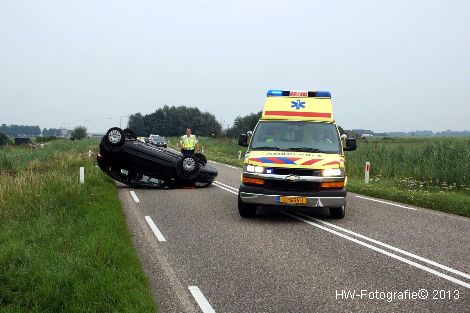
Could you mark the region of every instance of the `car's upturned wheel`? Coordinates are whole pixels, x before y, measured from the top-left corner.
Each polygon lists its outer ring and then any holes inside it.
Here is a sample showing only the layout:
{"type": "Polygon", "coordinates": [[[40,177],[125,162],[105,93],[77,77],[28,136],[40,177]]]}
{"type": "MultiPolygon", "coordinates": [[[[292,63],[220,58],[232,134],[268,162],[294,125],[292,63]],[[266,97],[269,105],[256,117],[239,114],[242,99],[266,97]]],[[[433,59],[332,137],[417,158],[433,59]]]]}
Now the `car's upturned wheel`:
{"type": "Polygon", "coordinates": [[[239,195],[238,198],[238,208],[240,216],[244,218],[251,218],[255,217],[257,209],[257,205],[255,204],[250,204],[242,202],[242,201],[239,195]]]}
{"type": "Polygon", "coordinates": [[[114,128],[109,129],[106,134],[105,137],[106,142],[113,146],[118,146],[122,145],[125,141],[125,135],[122,129],[121,129],[117,127],[112,127],[114,128]]]}
{"type": "Polygon", "coordinates": [[[329,208],[330,216],[332,218],[337,219],[341,219],[345,217],[346,206],[342,206],[342,207],[329,208]]]}
{"type": "Polygon", "coordinates": [[[204,154],[197,152],[198,153],[194,153],[194,157],[195,156],[199,159],[199,163],[203,164],[201,165],[206,165],[207,163],[207,159],[204,154]]]}
{"type": "Polygon", "coordinates": [[[137,139],[137,137],[136,133],[133,129],[129,128],[127,128],[123,130],[126,139],[137,139]]]}
{"type": "Polygon", "coordinates": [[[183,157],[179,162],[178,162],[176,167],[178,176],[183,179],[188,180],[194,179],[198,174],[199,172],[200,166],[198,158],[192,155],[183,157]]]}

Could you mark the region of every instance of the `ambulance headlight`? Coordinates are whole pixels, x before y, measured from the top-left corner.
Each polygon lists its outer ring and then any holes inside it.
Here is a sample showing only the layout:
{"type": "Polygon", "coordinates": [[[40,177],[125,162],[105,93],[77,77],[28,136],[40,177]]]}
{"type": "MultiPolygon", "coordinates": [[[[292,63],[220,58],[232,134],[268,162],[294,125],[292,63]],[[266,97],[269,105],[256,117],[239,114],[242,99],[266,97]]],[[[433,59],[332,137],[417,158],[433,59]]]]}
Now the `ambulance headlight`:
{"type": "Polygon", "coordinates": [[[260,166],[248,165],[247,164],[245,169],[247,172],[260,173],[264,173],[264,167],[260,166]]]}
{"type": "Polygon", "coordinates": [[[335,176],[342,176],[342,170],[338,168],[334,169],[326,169],[322,170],[322,176],[328,177],[335,176]]]}

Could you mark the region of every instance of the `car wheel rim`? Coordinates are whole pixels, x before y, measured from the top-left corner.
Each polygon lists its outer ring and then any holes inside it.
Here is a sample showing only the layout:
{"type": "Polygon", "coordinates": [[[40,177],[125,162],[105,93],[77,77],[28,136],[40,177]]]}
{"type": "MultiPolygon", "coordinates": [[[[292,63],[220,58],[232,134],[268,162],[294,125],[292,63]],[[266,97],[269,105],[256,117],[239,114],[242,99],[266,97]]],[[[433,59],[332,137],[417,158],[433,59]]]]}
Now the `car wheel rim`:
{"type": "Polygon", "coordinates": [[[195,160],[191,158],[185,158],[187,159],[183,160],[183,168],[186,172],[190,172],[194,170],[195,166],[195,160]]]}
{"type": "Polygon", "coordinates": [[[120,142],[121,140],[121,135],[119,131],[117,130],[113,130],[109,132],[108,137],[109,141],[114,144],[116,144],[120,142]]]}

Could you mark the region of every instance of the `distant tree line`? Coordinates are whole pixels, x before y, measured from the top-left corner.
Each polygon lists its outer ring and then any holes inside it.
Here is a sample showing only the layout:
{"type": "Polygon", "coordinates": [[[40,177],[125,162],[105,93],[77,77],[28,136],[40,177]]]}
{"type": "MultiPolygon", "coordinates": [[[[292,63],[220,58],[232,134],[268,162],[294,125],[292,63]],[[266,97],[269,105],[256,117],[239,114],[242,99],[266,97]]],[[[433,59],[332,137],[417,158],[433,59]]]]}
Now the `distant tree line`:
{"type": "Polygon", "coordinates": [[[227,134],[226,132],[227,137],[238,138],[239,135],[248,131],[253,131],[258,121],[261,117],[262,113],[262,111],[261,111],[257,113],[253,113],[243,116],[238,116],[234,121],[234,122],[233,126],[228,129],[227,130],[227,134]]]}
{"type": "Polygon", "coordinates": [[[38,136],[41,134],[41,130],[38,126],[16,125],[11,125],[7,126],[6,124],[2,124],[0,127],[0,132],[4,134],[12,137],[23,136],[29,137],[38,136]]]}
{"type": "Polygon", "coordinates": [[[190,127],[193,133],[200,136],[220,136],[222,133],[222,125],[216,120],[215,116],[207,112],[201,112],[197,107],[177,106],[165,106],[158,109],[153,113],[145,115],[137,113],[130,116],[128,126],[136,131],[138,136],[147,136],[150,134],[156,134],[166,136],[179,136],[184,134],[186,127],[190,127]]]}
{"type": "Polygon", "coordinates": [[[61,130],[59,129],[53,128],[49,128],[51,129],[44,128],[42,131],[42,136],[57,137],[61,136],[62,134],[61,130]]]}

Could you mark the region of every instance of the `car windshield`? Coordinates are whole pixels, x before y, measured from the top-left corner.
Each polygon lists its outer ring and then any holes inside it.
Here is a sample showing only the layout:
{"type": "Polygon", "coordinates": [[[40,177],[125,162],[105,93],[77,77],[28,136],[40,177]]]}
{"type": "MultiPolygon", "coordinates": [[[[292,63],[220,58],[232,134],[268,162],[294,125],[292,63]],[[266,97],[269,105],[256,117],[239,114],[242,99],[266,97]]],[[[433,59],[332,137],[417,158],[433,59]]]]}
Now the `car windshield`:
{"type": "Polygon", "coordinates": [[[336,125],[331,123],[298,121],[260,121],[256,128],[251,141],[250,150],[274,150],[324,153],[339,154],[341,150],[341,147],[337,130],[336,125]]]}

